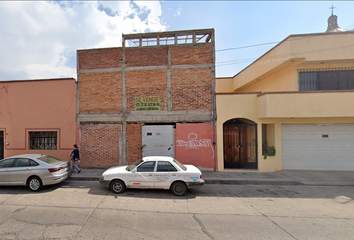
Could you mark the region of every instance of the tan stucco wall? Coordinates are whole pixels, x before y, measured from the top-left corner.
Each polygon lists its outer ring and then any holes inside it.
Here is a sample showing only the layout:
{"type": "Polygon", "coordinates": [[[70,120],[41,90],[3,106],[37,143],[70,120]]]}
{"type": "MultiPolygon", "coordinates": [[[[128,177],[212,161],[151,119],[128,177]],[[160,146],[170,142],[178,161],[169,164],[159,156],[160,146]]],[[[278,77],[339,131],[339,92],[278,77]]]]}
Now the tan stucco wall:
{"type": "Polygon", "coordinates": [[[218,171],[224,171],[223,142],[223,123],[231,119],[236,118],[245,118],[257,122],[257,110],[255,107],[257,103],[257,94],[232,94],[228,95],[216,95],[216,106],[218,119],[217,120],[217,147],[218,171]]]}
{"type": "MultiPolygon", "coordinates": [[[[327,68],[327,69],[350,68],[354,68],[354,52],[352,61],[347,60],[345,61],[329,61],[303,62],[298,65],[292,65],[284,68],[279,71],[275,72],[269,76],[256,82],[250,86],[239,90],[234,91],[236,92],[269,92],[292,91],[299,91],[299,85],[298,83],[299,79],[299,71],[303,70],[316,69],[322,69],[327,68]]],[[[225,87],[222,92],[228,92],[225,87]]],[[[219,83],[217,78],[217,82],[216,87],[219,83]]],[[[229,88],[229,92],[233,89],[229,88]]]]}
{"type": "MultiPolygon", "coordinates": [[[[348,33],[326,34],[292,35],[287,38],[242,71],[233,77],[233,87],[229,92],[238,91],[246,92],[255,91],[259,91],[260,88],[262,92],[269,91],[285,91],[291,87],[290,91],[294,91],[298,89],[296,81],[298,77],[294,69],[317,68],[353,67],[354,67],[354,38],[354,32],[346,32],[348,33]],[[285,83],[282,81],[286,75],[289,79],[285,83]],[[270,83],[273,87],[267,86],[264,90],[263,88],[270,83]],[[247,87],[250,83],[252,88],[247,87]],[[268,81],[270,77],[273,81],[268,81]],[[253,86],[255,84],[259,86],[253,86]]],[[[218,86],[218,78],[215,85],[218,86]]]]}
{"type": "Polygon", "coordinates": [[[309,92],[273,93],[268,93],[258,96],[258,106],[258,118],[317,118],[350,117],[354,116],[354,91],[326,91],[324,92],[309,92]]]}
{"type": "Polygon", "coordinates": [[[262,120],[257,117],[257,94],[232,94],[228,95],[216,95],[216,105],[218,117],[217,122],[217,137],[218,171],[224,171],[223,132],[223,123],[231,119],[236,118],[243,118],[251,120],[257,124],[258,152],[258,170],[262,172],[269,172],[281,170],[281,150],[280,148],[281,144],[278,139],[278,136],[281,135],[281,130],[280,123],[274,123],[275,146],[277,150],[276,156],[264,159],[262,155],[262,120]],[[278,153],[278,146],[280,151],[278,153]]]}
{"type": "Polygon", "coordinates": [[[246,88],[241,90],[237,90],[236,92],[264,92],[287,91],[297,91],[298,89],[298,74],[296,71],[296,67],[294,66],[290,66],[285,68],[278,72],[276,72],[270,76],[265,78],[258,81],[254,84],[246,88]]]}
{"type": "Polygon", "coordinates": [[[5,145],[4,156],[7,157],[19,154],[30,153],[43,153],[52,155],[67,160],[69,159],[69,155],[76,138],[76,84],[75,79],[55,79],[50,80],[16,81],[6,82],[0,82],[0,130],[4,131],[4,139],[5,145]],[[58,150],[29,150],[28,142],[29,138],[28,131],[58,131],[58,150]]]}
{"type": "Polygon", "coordinates": [[[354,31],[345,33],[323,34],[294,35],[290,36],[232,78],[232,87],[228,78],[216,79],[216,93],[231,93],[229,94],[217,94],[216,98],[217,120],[217,133],[218,167],[219,171],[223,171],[223,123],[234,118],[244,118],[254,121],[258,127],[258,170],[262,172],[282,171],[281,125],[287,124],[354,123],[354,91],[329,91],[306,93],[299,93],[299,71],[309,70],[344,69],[354,69],[354,31]],[[276,150],[276,156],[263,159],[262,152],[262,124],[271,124],[271,134],[276,150]],[[252,92],[259,92],[264,94],[257,94],[252,92]]]}
{"type": "MultiPolygon", "coordinates": [[[[223,123],[234,118],[245,118],[254,121],[257,125],[258,147],[258,153],[257,157],[258,163],[258,170],[261,172],[270,172],[282,170],[282,157],[281,128],[282,124],[305,124],[338,123],[354,123],[354,112],[351,118],[349,113],[346,117],[335,117],[327,116],[328,114],[334,116],[334,112],[349,112],[354,110],[353,102],[348,100],[337,91],[332,93],[310,93],[309,96],[318,95],[322,99],[317,106],[326,116],[311,117],[311,111],[314,115],[317,112],[310,108],[306,108],[306,104],[301,102],[303,98],[302,93],[294,94],[297,98],[287,99],[286,94],[282,99],[278,99],[269,104],[277,109],[290,103],[299,104],[299,115],[307,114],[308,117],[288,117],[262,118],[258,115],[266,108],[263,101],[258,101],[261,95],[257,94],[217,94],[216,98],[217,116],[217,141],[218,171],[224,171],[223,142],[223,123]],[[271,124],[269,136],[273,139],[271,144],[276,148],[276,155],[272,157],[263,158],[262,153],[262,124],[271,124]],[[333,106],[333,99],[343,100],[343,104],[339,107],[333,106]],[[301,107],[305,111],[300,111],[301,107]]],[[[354,97],[354,92],[348,92],[352,100],[354,97]]],[[[290,106],[283,109],[291,110],[290,106]]],[[[278,94],[274,94],[276,97],[278,94]]]]}
{"type": "Polygon", "coordinates": [[[214,90],[218,93],[226,93],[231,91],[229,90],[233,88],[233,78],[218,78],[218,82],[215,87],[216,87],[216,90],[214,90]]]}

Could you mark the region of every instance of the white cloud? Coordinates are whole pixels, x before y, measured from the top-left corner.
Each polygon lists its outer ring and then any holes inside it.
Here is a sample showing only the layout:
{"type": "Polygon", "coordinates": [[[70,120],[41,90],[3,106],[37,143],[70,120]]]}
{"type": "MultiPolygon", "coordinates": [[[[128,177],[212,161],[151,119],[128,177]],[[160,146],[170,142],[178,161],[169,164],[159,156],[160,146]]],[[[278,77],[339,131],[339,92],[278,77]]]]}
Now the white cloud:
{"type": "Polygon", "coordinates": [[[160,2],[156,1],[150,2],[146,1],[136,2],[97,1],[93,2],[89,1],[47,2],[40,1],[28,2],[8,2],[0,1],[0,14],[1,18],[0,25],[0,80],[38,79],[64,77],[72,77],[76,72],[76,49],[107,47],[120,47],[122,33],[127,34],[136,32],[157,31],[165,31],[166,25],[160,19],[162,12],[160,2]]]}

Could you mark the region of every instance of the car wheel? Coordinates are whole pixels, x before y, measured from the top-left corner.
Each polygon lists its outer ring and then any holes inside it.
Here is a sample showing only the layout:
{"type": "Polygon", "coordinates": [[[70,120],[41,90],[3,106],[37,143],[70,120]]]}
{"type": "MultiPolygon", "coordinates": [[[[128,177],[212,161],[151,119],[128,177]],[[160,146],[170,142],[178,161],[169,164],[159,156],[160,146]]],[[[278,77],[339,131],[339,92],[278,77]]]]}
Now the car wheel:
{"type": "Polygon", "coordinates": [[[120,194],[118,193],[123,193],[125,189],[125,184],[120,180],[115,180],[111,182],[110,187],[111,191],[113,191],[115,193],[120,194]]]}
{"type": "Polygon", "coordinates": [[[187,187],[185,183],[181,182],[175,182],[174,184],[173,182],[171,189],[174,195],[178,196],[182,196],[186,193],[187,189],[187,187]]]}
{"type": "Polygon", "coordinates": [[[28,184],[27,184],[31,191],[38,191],[42,189],[43,185],[41,179],[38,177],[32,177],[28,180],[28,184]]]}

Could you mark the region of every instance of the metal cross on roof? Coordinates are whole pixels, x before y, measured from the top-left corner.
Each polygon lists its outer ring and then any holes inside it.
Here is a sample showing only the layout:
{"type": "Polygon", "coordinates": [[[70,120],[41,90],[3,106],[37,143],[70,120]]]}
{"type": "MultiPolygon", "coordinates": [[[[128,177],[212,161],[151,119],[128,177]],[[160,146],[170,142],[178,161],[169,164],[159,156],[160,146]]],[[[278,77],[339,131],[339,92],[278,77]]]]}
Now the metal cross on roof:
{"type": "Polygon", "coordinates": [[[330,15],[333,15],[333,9],[337,7],[334,7],[333,4],[333,3],[332,3],[332,7],[329,8],[332,10],[332,14],[330,15]]]}

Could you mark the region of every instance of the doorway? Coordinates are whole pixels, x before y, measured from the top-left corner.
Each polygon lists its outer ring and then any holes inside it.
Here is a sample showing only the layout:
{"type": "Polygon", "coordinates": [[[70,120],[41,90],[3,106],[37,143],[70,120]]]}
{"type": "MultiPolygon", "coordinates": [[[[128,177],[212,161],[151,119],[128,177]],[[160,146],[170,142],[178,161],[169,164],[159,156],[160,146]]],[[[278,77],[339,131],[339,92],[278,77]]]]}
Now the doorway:
{"type": "Polygon", "coordinates": [[[0,131],[0,160],[4,158],[4,131],[0,131]]]}
{"type": "Polygon", "coordinates": [[[223,136],[224,144],[223,148],[224,152],[224,168],[241,169],[258,169],[257,158],[257,124],[247,119],[231,119],[223,124],[223,136]]]}
{"type": "Polygon", "coordinates": [[[146,125],[142,127],[142,157],[151,156],[168,156],[173,157],[175,156],[174,139],[174,125],[146,125]]]}

